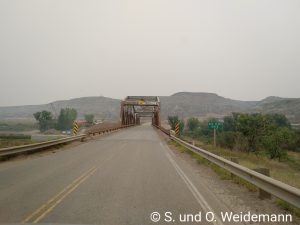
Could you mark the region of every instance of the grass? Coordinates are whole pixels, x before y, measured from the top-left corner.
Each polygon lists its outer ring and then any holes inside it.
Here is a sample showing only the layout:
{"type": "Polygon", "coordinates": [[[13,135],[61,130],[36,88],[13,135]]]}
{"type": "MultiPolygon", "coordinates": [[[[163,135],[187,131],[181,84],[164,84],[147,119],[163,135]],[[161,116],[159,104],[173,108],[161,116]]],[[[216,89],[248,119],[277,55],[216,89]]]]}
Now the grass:
{"type": "Polygon", "coordinates": [[[248,182],[236,176],[232,176],[231,173],[215,164],[204,158],[198,154],[197,154],[174,141],[169,141],[168,145],[172,145],[174,146],[180,150],[180,152],[189,154],[192,158],[196,159],[197,163],[208,166],[223,180],[231,180],[235,183],[239,184],[246,187],[249,191],[257,191],[257,189],[255,186],[248,182]]]}
{"type": "Polygon", "coordinates": [[[16,133],[15,134],[9,133],[11,134],[0,133],[0,148],[3,148],[16,146],[28,144],[34,143],[33,142],[31,139],[31,135],[27,135],[16,133]]]}
{"type": "MultiPolygon", "coordinates": [[[[215,147],[209,144],[204,144],[203,142],[196,140],[195,145],[213,153],[224,158],[229,159],[232,157],[237,157],[240,165],[244,166],[250,169],[263,168],[268,168],[270,171],[270,176],[275,179],[287,184],[300,189],[300,153],[296,152],[288,152],[288,159],[284,161],[270,160],[267,156],[261,155],[256,155],[252,153],[248,153],[239,151],[226,149],[219,147],[215,147]]],[[[184,137],[183,139],[191,143],[192,139],[188,137],[184,137]]]]}
{"type": "Polygon", "coordinates": [[[0,148],[3,148],[16,146],[29,144],[36,143],[30,140],[32,139],[10,139],[8,140],[0,140],[0,148]]]}
{"type": "Polygon", "coordinates": [[[300,209],[295,207],[288,203],[280,199],[277,199],[276,204],[281,208],[292,213],[297,217],[300,218],[300,209]]]}
{"type": "Polygon", "coordinates": [[[8,120],[1,120],[0,123],[0,131],[7,131],[16,132],[29,131],[38,129],[38,126],[36,122],[30,121],[26,121],[22,120],[18,121],[19,120],[14,121],[8,120]]]}
{"type": "MultiPolygon", "coordinates": [[[[300,154],[295,152],[289,152],[288,160],[284,162],[280,162],[275,160],[271,160],[264,156],[260,155],[251,154],[217,147],[194,140],[195,145],[213,153],[224,158],[230,159],[232,157],[237,157],[239,160],[239,164],[246,167],[251,169],[260,168],[269,168],[271,177],[282,182],[298,188],[300,187],[300,154]]],[[[197,154],[174,141],[169,141],[168,145],[172,145],[180,150],[180,152],[189,154],[191,157],[196,159],[197,163],[208,166],[223,180],[230,180],[234,183],[241,185],[245,187],[250,191],[256,191],[259,189],[257,187],[241,178],[233,175],[229,172],[222,168],[212,163],[206,159],[197,154]]],[[[300,216],[300,209],[291,205],[283,200],[277,199],[276,202],[279,207],[292,213],[299,218],[300,216]]],[[[191,143],[192,139],[188,137],[184,137],[183,139],[191,143]]]]}

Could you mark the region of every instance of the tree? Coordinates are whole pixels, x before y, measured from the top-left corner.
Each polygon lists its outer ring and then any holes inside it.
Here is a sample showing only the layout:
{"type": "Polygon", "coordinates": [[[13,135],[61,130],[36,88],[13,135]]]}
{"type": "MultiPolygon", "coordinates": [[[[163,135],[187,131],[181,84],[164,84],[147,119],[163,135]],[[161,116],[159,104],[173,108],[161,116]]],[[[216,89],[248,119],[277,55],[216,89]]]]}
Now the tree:
{"type": "Polygon", "coordinates": [[[176,124],[179,123],[179,129],[180,133],[182,133],[184,129],[184,122],[180,120],[179,120],[178,116],[168,116],[168,122],[171,127],[172,130],[175,130],[176,124]]]}
{"type": "Polygon", "coordinates": [[[189,118],[187,122],[187,126],[190,131],[193,132],[200,126],[200,123],[198,119],[196,118],[189,118]]]}
{"type": "Polygon", "coordinates": [[[88,124],[91,124],[89,125],[93,124],[94,120],[94,115],[92,114],[86,114],[85,116],[84,114],[85,120],[86,120],[88,124]]]}
{"type": "Polygon", "coordinates": [[[175,130],[176,125],[179,121],[179,120],[178,116],[168,116],[168,122],[171,127],[172,130],[175,130]]]}
{"type": "Polygon", "coordinates": [[[267,151],[268,156],[269,154],[270,159],[273,159],[278,158],[279,160],[286,156],[286,151],[284,148],[285,146],[290,144],[295,140],[295,136],[293,132],[293,131],[288,128],[284,127],[279,127],[281,128],[278,128],[269,135],[265,137],[263,141],[264,147],[267,151]]]}
{"type": "Polygon", "coordinates": [[[183,120],[179,120],[179,133],[182,134],[184,129],[184,121],[183,120]]]}
{"type": "Polygon", "coordinates": [[[197,136],[199,136],[212,137],[214,132],[213,129],[209,129],[208,127],[208,123],[211,122],[216,122],[219,120],[216,118],[210,118],[207,120],[202,121],[200,122],[199,120],[199,129],[197,129],[197,136]]]}
{"type": "Polygon", "coordinates": [[[269,114],[272,120],[272,121],[276,126],[280,127],[284,127],[291,128],[291,125],[289,121],[285,115],[281,114],[269,114]]]}
{"type": "Polygon", "coordinates": [[[269,116],[263,115],[259,113],[255,113],[257,114],[242,114],[239,116],[238,123],[238,131],[240,131],[247,139],[248,144],[248,148],[247,151],[257,152],[258,150],[258,145],[261,141],[262,137],[269,134],[270,130],[272,130],[272,122],[269,116]]]}
{"type": "Polygon", "coordinates": [[[231,113],[233,114],[229,116],[225,116],[224,118],[223,129],[225,131],[235,131],[233,132],[237,131],[237,128],[238,118],[240,114],[238,113],[231,113]]]}
{"type": "Polygon", "coordinates": [[[300,152],[300,130],[294,130],[295,138],[295,140],[293,144],[289,146],[289,149],[293,149],[291,150],[300,152]]]}
{"type": "Polygon", "coordinates": [[[47,111],[44,110],[44,111],[34,113],[33,115],[34,117],[38,122],[40,131],[42,131],[42,132],[47,130],[53,128],[54,124],[53,118],[51,112],[47,111]]]}
{"type": "Polygon", "coordinates": [[[226,132],[222,132],[218,137],[218,144],[222,147],[229,148],[231,150],[234,148],[236,140],[237,133],[232,131],[228,131],[226,132]]]}
{"type": "Polygon", "coordinates": [[[60,112],[58,119],[57,128],[59,130],[68,130],[72,129],[73,125],[74,122],[77,117],[77,111],[75,109],[71,108],[64,108],[66,109],[61,109],[60,112]]]}

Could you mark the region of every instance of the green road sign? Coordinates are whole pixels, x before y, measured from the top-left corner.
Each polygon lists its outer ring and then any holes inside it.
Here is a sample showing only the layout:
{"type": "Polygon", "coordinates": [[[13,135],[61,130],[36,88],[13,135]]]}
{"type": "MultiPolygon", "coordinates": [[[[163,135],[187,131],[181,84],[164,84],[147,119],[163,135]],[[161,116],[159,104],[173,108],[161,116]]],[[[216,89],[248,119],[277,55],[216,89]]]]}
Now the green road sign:
{"type": "Polygon", "coordinates": [[[218,121],[219,122],[208,122],[208,128],[211,129],[221,129],[222,127],[222,123],[218,121]]]}

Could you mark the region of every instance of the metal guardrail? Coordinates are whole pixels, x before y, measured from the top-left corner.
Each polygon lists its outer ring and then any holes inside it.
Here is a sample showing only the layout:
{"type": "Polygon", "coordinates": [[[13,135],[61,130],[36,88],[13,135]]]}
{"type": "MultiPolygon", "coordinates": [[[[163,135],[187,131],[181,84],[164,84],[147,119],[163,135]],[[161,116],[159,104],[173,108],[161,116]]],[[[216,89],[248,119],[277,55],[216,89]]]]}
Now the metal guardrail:
{"type": "MultiPolygon", "coordinates": [[[[172,135],[169,135],[171,139],[203,157],[208,160],[241,178],[275,196],[299,208],[300,208],[300,190],[296,188],[279,181],[272,178],[259,173],[247,168],[218,156],[207,151],[197,147],[182,140],[172,135]]],[[[157,127],[165,133],[165,128],[157,127]]]]}
{"type": "Polygon", "coordinates": [[[158,129],[159,129],[166,134],[170,136],[170,130],[160,126],[158,126],[154,124],[152,125],[157,128],[158,129]]]}
{"type": "Polygon", "coordinates": [[[71,142],[77,140],[81,140],[81,139],[86,137],[86,135],[84,134],[82,135],[78,135],[76,136],[63,138],[55,140],[48,141],[37,143],[25,145],[11,147],[5,148],[0,149],[0,157],[11,156],[22,153],[29,152],[39,149],[43,149],[44,148],[53,146],[65,143],[71,142]]]}
{"type": "Polygon", "coordinates": [[[16,155],[23,153],[27,153],[32,152],[36,150],[51,147],[56,145],[63,144],[71,142],[78,140],[83,140],[83,139],[88,137],[91,135],[99,134],[109,132],[120,129],[129,127],[134,125],[127,125],[125,126],[118,126],[107,128],[103,128],[99,130],[92,130],[88,132],[85,134],[78,135],[70,137],[63,138],[55,140],[48,141],[37,143],[17,146],[5,148],[0,149],[0,159],[16,155]]]}

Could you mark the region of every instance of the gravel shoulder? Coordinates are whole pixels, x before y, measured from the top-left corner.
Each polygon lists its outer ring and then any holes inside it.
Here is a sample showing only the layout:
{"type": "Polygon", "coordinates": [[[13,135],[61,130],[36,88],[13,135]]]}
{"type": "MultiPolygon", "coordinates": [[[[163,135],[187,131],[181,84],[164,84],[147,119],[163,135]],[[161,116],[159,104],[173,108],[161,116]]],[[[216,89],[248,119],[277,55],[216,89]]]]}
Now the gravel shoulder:
{"type": "MultiPolygon", "coordinates": [[[[300,224],[300,219],[298,218],[290,212],[282,209],[276,204],[276,198],[274,197],[270,200],[259,200],[257,192],[250,191],[245,187],[234,183],[230,180],[222,180],[210,167],[200,164],[193,158],[188,154],[180,151],[179,149],[174,146],[169,144],[168,146],[178,158],[191,166],[198,175],[203,179],[204,179],[207,186],[226,206],[234,212],[242,212],[244,213],[249,212],[252,214],[277,214],[291,214],[293,218],[294,222],[290,222],[278,223],[276,224],[284,224],[291,225],[300,224]]],[[[167,142],[171,140],[167,136],[159,132],[160,138],[167,142]]],[[[244,223],[247,224],[257,224],[268,225],[275,224],[272,222],[261,222],[259,223],[244,223]]]]}

